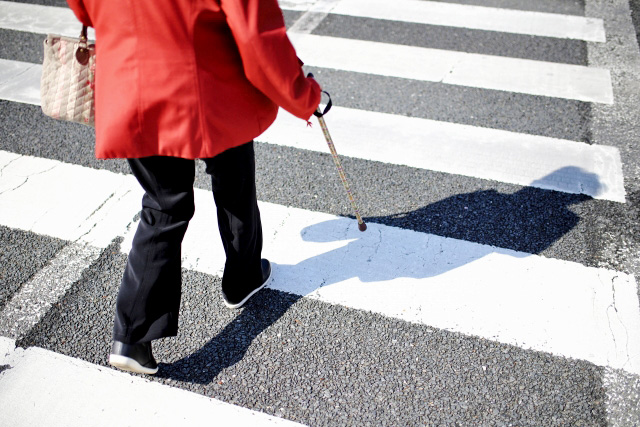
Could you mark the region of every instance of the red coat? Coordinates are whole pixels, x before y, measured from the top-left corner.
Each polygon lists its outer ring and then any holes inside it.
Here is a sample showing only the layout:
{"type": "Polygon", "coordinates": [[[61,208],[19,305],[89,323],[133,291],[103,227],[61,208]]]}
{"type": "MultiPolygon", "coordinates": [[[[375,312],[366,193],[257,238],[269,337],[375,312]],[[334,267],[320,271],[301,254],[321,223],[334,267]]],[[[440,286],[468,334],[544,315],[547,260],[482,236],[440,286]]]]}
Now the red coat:
{"type": "Polygon", "coordinates": [[[68,4],[81,22],[96,29],[96,157],[101,158],[128,158],[162,155],[194,159],[212,157],[221,152],[251,140],[266,130],[275,119],[279,105],[301,119],[308,119],[320,103],[320,86],[312,79],[305,78],[298,59],[286,34],[284,20],[276,0],[68,0],[68,4]]]}

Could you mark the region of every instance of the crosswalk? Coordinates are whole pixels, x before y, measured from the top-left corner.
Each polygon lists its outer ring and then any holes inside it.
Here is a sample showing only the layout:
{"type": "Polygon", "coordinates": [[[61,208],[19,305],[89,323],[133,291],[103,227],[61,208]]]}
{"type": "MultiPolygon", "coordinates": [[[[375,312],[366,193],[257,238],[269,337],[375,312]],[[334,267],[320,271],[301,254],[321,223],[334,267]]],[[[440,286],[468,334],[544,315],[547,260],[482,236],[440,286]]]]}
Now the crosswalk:
{"type": "MultiPolygon", "coordinates": [[[[183,244],[184,286],[182,336],[158,344],[157,354],[164,363],[158,379],[166,393],[189,391],[216,399],[191,405],[190,412],[214,415],[219,410],[267,423],[292,421],[308,425],[555,424],[640,424],[640,313],[636,271],[629,267],[637,258],[633,229],[638,192],[634,159],[633,123],[614,120],[635,89],[621,70],[629,72],[629,62],[609,65],[603,52],[620,42],[620,27],[633,36],[631,24],[596,0],[585,2],[586,16],[535,11],[514,7],[420,0],[281,0],[291,38],[301,58],[333,96],[336,105],[326,119],[348,170],[369,226],[366,234],[358,231],[332,169],[320,130],[281,112],[274,126],[257,139],[258,187],[265,238],[264,254],[274,264],[274,279],[264,300],[236,315],[217,307],[215,288],[225,257],[214,225],[216,212],[203,174],[196,181],[196,213],[183,244]],[[491,35],[507,49],[518,36],[572,48],[582,42],[588,51],[581,64],[429,47],[431,28],[491,35]],[[516,106],[528,108],[508,124],[462,116],[466,103],[510,116],[516,106]],[[377,30],[378,26],[422,29],[400,42],[377,30]],[[459,111],[449,111],[453,104],[433,105],[436,92],[462,101],[459,111]],[[542,110],[564,125],[534,119],[542,110]],[[578,139],[571,127],[589,129],[578,139]],[[334,22],[340,23],[341,34],[331,34],[334,22]]],[[[13,279],[0,294],[0,349],[0,396],[5,375],[6,397],[27,384],[16,375],[46,360],[69,367],[70,378],[89,370],[97,383],[104,375],[113,298],[136,224],[142,190],[121,162],[92,160],[90,130],[43,117],[39,110],[39,66],[37,59],[23,60],[7,55],[0,59],[0,235],[7,250],[0,255],[9,262],[1,276],[13,279]],[[17,262],[44,239],[62,245],[38,272],[23,274],[17,262]],[[20,365],[14,344],[29,346],[20,365]]],[[[33,33],[76,35],[79,25],[71,12],[63,7],[0,1],[0,38],[18,44],[33,33]]],[[[127,386],[127,375],[104,379],[115,388],[127,386]]],[[[632,65],[640,61],[634,37],[629,56],[632,65]]]]}
{"type": "Polygon", "coordinates": [[[596,42],[606,42],[606,37],[602,19],[577,16],[530,11],[503,9],[490,7],[416,0],[403,2],[402,7],[394,8],[389,8],[387,3],[381,0],[366,1],[362,0],[352,0],[344,2],[340,2],[330,11],[334,14],[424,24],[510,33],[547,37],[565,38],[596,42]]]}

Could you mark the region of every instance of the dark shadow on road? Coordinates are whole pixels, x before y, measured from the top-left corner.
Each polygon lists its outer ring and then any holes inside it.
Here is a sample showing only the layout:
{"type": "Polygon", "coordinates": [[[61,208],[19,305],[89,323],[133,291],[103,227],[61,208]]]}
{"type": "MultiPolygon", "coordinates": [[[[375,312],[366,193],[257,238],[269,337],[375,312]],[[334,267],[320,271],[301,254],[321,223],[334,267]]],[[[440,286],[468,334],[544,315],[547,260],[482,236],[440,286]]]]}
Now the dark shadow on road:
{"type": "Polygon", "coordinates": [[[302,297],[297,295],[277,291],[266,288],[257,293],[225,328],[196,352],[170,364],[160,363],[157,377],[198,384],[209,384],[220,372],[242,360],[247,350],[255,338],[284,315],[292,305],[302,297]]]}
{"type": "MultiPolygon", "coordinates": [[[[590,196],[554,192],[530,187],[526,187],[510,195],[489,190],[456,195],[413,211],[378,217],[366,218],[370,228],[364,233],[358,232],[355,219],[339,218],[311,225],[302,230],[301,237],[306,242],[326,243],[339,242],[323,253],[303,260],[293,265],[273,264],[274,282],[271,289],[261,290],[221,332],[193,354],[173,363],[160,365],[159,377],[207,385],[222,371],[241,360],[254,339],[262,332],[283,316],[296,301],[322,287],[355,278],[363,282],[379,282],[405,277],[420,279],[440,275],[495,252],[505,253],[510,256],[523,257],[542,252],[579,223],[580,217],[570,210],[571,206],[590,200],[590,196]],[[420,231],[429,234],[409,235],[407,228],[416,229],[415,224],[420,224],[420,231]],[[377,224],[391,225],[400,229],[386,229],[377,224]],[[452,238],[481,244],[464,243],[464,251],[460,242],[452,238]]],[[[596,183],[598,178],[591,174],[582,177],[582,181],[596,183]]]]}
{"type": "MultiPolygon", "coordinates": [[[[486,190],[456,195],[409,212],[401,212],[387,216],[369,217],[367,221],[483,244],[535,254],[539,254],[572,229],[579,223],[580,217],[569,208],[592,199],[591,197],[583,194],[574,194],[545,190],[533,187],[524,187],[515,193],[501,193],[495,190],[486,190]]],[[[547,182],[556,175],[561,176],[571,174],[575,176],[576,181],[587,183],[591,192],[597,195],[602,187],[597,176],[574,167],[565,167],[539,181],[547,182]]]]}

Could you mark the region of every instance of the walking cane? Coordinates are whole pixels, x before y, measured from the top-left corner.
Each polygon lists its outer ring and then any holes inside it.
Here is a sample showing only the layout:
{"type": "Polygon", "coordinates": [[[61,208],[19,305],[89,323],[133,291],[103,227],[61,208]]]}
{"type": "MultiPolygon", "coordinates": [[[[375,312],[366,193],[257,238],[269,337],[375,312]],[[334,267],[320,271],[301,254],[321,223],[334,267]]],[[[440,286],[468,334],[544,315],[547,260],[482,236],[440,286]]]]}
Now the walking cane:
{"type": "MultiPolygon", "coordinates": [[[[330,110],[332,104],[330,96],[327,92],[322,91],[330,98],[323,112],[319,106],[314,115],[317,117],[330,150],[332,157],[337,168],[339,175],[357,219],[358,223],[358,227],[361,232],[366,231],[367,227],[360,214],[353,195],[348,183],[342,166],[323,116],[330,110]]],[[[310,72],[307,76],[314,77],[310,72]]]]}

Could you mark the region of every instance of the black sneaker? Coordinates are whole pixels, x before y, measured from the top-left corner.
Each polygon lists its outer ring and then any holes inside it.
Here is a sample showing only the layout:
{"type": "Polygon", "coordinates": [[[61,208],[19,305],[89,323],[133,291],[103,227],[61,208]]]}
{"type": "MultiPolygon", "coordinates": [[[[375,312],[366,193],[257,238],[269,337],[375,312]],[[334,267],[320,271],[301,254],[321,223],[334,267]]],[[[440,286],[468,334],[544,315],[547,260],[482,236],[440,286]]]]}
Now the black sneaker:
{"type": "Polygon", "coordinates": [[[271,276],[271,267],[270,262],[266,259],[261,259],[262,277],[262,284],[252,290],[238,302],[233,301],[228,299],[223,291],[223,297],[225,305],[229,308],[233,309],[237,309],[242,307],[252,296],[269,283],[271,276]]]}
{"type": "Polygon", "coordinates": [[[137,373],[150,374],[155,374],[158,370],[158,366],[152,354],[151,342],[147,342],[136,344],[126,344],[118,341],[114,341],[109,358],[109,364],[123,370],[137,373]]]}

